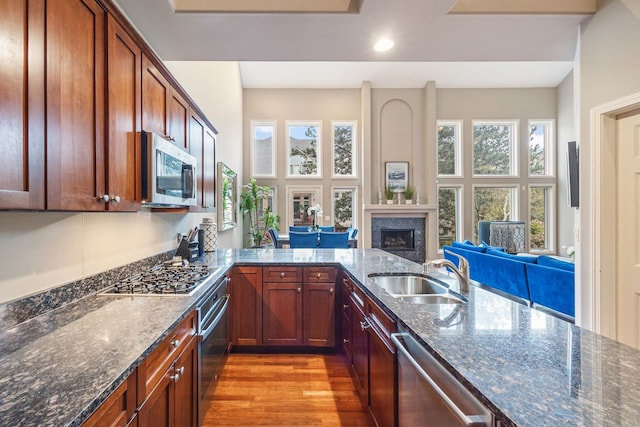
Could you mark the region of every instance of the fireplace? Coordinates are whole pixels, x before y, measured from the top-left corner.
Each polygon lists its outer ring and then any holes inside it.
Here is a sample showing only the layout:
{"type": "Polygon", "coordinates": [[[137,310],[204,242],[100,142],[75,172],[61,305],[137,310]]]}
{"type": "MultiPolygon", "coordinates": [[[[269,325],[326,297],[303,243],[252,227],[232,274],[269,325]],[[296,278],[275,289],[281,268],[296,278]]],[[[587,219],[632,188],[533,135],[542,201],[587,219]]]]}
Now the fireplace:
{"type": "Polygon", "coordinates": [[[381,230],[381,249],[392,251],[415,251],[415,246],[414,229],[390,229],[386,228],[381,230]]]}
{"type": "Polygon", "coordinates": [[[424,218],[398,217],[380,217],[371,219],[371,247],[378,248],[415,262],[421,263],[425,261],[426,253],[426,231],[424,218]]]}

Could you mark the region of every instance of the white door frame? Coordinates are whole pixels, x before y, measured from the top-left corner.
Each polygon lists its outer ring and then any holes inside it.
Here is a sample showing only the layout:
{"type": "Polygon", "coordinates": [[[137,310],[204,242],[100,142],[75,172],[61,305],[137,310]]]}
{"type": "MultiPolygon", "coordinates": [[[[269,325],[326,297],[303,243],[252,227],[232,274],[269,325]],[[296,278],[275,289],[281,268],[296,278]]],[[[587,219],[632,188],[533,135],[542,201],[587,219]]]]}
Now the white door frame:
{"type": "Polygon", "coordinates": [[[615,339],[617,335],[616,325],[617,309],[617,236],[617,165],[616,156],[617,134],[617,115],[640,108],[640,93],[631,95],[591,109],[590,119],[592,140],[591,167],[590,181],[592,192],[591,203],[588,207],[591,219],[591,233],[593,240],[592,248],[586,248],[591,252],[590,278],[589,289],[591,293],[591,319],[594,331],[611,338],[615,339]]]}

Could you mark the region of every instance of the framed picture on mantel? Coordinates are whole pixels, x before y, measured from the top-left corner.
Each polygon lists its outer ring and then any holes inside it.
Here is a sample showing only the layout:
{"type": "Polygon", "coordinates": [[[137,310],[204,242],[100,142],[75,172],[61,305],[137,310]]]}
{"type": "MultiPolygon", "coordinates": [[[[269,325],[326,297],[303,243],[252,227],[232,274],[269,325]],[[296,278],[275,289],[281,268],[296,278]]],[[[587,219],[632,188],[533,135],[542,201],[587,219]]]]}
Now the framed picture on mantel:
{"type": "Polygon", "coordinates": [[[408,184],[408,176],[409,162],[385,162],[385,185],[392,188],[394,192],[404,192],[408,184]]]}

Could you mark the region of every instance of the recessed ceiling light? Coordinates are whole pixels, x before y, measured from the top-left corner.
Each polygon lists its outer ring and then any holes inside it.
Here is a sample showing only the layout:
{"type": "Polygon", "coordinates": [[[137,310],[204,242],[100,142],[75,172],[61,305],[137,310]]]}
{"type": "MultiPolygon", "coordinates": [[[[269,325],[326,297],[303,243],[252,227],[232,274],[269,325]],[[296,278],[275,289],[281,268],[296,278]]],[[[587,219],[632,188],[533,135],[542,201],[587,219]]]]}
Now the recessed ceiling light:
{"type": "Polygon", "coordinates": [[[394,45],[393,41],[389,39],[381,39],[375,43],[374,48],[376,51],[381,52],[387,51],[391,49],[394,45]]]}

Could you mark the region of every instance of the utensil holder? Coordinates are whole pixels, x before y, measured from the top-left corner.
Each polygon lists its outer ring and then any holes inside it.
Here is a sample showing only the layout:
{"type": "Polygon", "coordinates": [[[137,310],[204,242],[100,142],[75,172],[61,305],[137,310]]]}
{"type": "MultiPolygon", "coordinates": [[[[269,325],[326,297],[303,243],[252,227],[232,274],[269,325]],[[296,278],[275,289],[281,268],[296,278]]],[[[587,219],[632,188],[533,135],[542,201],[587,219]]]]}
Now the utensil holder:
{"type": "Polygon", "coordinates": [[[210,222],[203,222],[200,226],[204,231],[204,252],[214,252],[217,248],[217,224],[210,222]]]}

